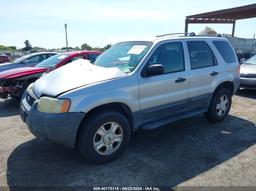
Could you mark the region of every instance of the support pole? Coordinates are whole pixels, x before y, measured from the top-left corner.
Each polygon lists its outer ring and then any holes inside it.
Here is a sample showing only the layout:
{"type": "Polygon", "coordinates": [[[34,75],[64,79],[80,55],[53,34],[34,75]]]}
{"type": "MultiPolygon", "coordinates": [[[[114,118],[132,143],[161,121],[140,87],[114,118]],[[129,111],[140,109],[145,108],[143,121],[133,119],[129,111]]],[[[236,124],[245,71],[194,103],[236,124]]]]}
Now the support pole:
{"type": "Polygon", "coordinates": [[[186,18],[185,23],[185,36],[187,36],[188,30],[188,22],[186,18]]]}
{"type": "Polygon", "coordinates": [[[232,30],[232,36],[234,37],[235,30],[236,20],[234,20],[232,30]]]}
{"type": "Polygon", "coordinates": [[[66,41],[66,48],[68,48],[68,43],[67,30],[67,24],[65,24],[64,27],[65,27],[65,31],[66,41]]]}

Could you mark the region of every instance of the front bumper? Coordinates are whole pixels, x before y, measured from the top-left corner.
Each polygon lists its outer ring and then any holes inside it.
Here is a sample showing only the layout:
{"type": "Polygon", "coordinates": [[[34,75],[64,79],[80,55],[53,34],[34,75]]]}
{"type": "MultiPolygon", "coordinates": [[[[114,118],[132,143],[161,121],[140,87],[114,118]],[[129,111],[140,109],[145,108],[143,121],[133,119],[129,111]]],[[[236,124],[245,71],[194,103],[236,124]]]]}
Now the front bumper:
{"type": "Polygon", "coordinates": [[[25,99],[27,92],[23,96],[20,107],[20,114],[23,121],[27,124],[29,129],[33,135],[37,137],[44,138],[60,144],[67,147],[71,148],[75,148],[76,138],[77,132],[81,122],[85,115],[85,113],[79,112],[75,112],[56,114],[51,114],[39,112],[37,109],[37,101],[36,99],[29,109],[28,108],[27,103],[25,99]]]}
{"type": "Polygon", "coordinates": [[[240,87],[245,88],[252,88],[256,89],[256,78],[248,78],[240,77],[240,87]]]}

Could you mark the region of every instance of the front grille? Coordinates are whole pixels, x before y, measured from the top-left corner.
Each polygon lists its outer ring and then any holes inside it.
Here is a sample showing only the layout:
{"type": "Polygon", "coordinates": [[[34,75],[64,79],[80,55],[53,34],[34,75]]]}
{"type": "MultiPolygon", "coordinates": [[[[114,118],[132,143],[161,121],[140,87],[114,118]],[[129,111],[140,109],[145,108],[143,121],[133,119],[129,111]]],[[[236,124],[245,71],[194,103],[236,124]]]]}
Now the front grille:
{"type": "Polygon", "coordinates": [[[27,102],[31,107],[34,102],[35,100],[35,98],[34,98],[28,93],[27,92],[25,98],[27,102]]]}
{"type": "Polygon", "coordinates": [[[256,74],[240,74],[240,77],[249,78],[256,78],[256,74]]]}

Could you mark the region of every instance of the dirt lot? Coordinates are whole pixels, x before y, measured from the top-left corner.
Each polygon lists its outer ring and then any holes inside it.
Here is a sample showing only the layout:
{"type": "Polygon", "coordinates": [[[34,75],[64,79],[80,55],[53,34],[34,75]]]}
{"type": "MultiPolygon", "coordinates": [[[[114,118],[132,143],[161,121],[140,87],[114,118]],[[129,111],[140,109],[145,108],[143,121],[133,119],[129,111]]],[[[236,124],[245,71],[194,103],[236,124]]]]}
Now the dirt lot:
{"type": "Polygon", "coordinates": [[[151,186],[256,186],[256,91],[244,91],[239,92],[233,99],[233,104],[230,115],[224,122],[216,124],[209,124],[203,116],[198,116],[188,119],[179,121],[171,124],[166,127],[151,131],[139,131],[134,134],[130,145],[123,156],[116,161],[103,165],[98,166],[89,164],[82,160],[78,152],[64,148],[55,144],[41,140],[36,139],[29,132],[18,116],[18,108],[12,100],[4,101],[0,99],[0,186],[94,186],[98,185],[103,186],[136,186],[140,185],[151,186]]]}

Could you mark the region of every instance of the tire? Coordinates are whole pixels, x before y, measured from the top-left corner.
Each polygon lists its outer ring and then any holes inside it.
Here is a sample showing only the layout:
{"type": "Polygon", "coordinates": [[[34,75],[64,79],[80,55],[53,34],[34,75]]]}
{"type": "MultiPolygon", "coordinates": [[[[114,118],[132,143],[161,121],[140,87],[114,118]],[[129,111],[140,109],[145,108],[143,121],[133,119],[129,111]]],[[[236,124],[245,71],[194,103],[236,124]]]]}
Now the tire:
{"type": "Polygon", "coordinates": [[[128,145],[130,140],[131,132],[131,128],[129,123],[126,117],[120,113],[115,111],[108,111],[104,112],[96,112],[83,121],[80,127],[81,128],[79,132],[78,139],[78,149],[84,158],[91,163],[99,164],[109,162],[115,159],[120,156],[128,145]],[[113,131],[116,127],[116,129],[113,134],[111,127],[113,131]],[[96,149],[98,146],[98,150],[96,149]],[[113,148],[113,150],[110,149],[113,148]]]}
{"type": "Polygon", "coordinates": [[[209,107],[207,113],[206,111],[205,115],[209,122],[216,123],[214,122],[219,122],[225,119],[229,112],[231,107],[232,101],[232,96],[231,91],[225,88],[220,88],[222,89],[217,89],[213,96],[209,107]],[[222,101],[225,100],[227,100],[226,101],[222,101]],[[227,101],[227,103],[225,102],[227,101]]]}

